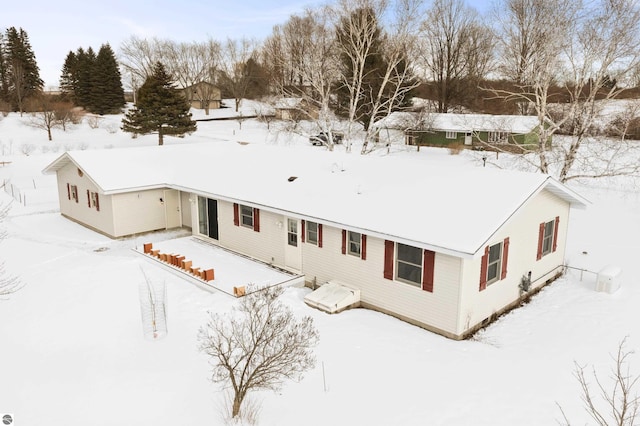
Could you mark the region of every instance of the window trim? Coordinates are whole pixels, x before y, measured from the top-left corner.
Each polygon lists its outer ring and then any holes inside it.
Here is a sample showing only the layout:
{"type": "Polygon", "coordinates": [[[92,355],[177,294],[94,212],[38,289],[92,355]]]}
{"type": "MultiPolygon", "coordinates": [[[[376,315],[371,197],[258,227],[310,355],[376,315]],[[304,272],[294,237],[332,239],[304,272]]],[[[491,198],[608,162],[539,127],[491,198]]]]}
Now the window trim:
{"type": "Polygon", "coordinates": [[[254,224],[255,220],[254,213],[254,208],[244,205],[239,205],[239,218],[240,216],[239,224],[244,227],[254,229],[254,224]],[[248,210],[248,214],[246,213],[248,210]]]}
{"type": "Polygon", "coordinates": [[[346,249],[346,253],[352,256],[360,258],[362,257],[362,235],[363,234],[351,231],[347,231],[347,239],[346,243],[347,245],[346,249]],[[354,239],[352,242],[352,235],[358,235],[357,242],[354,239]],[[352,244],[357,246],[357,251],[352,251],[352,244]]]}
{"type": "Polygon", "coordinates": [[[78,189],[77,185],[70,185],[70,199],[76,201],[74,202],[79,203],[79,198],[78,189]]]}
{"type": "Polygon", "coordinates": [[[505,144],[509,142],[509,140],[511,133],[507,131],[489,131],[487,137],[487,139],[488,143],[503,144],[505,144]]]}
{"type": "Polygon", "coordinates": [[[445,138],[448,139],[457,139],[457,131],[445,131],[445,138]]]}
{"type": "Polygon", "coordinates": [[[487,287],[488,286],[496,282],[501,280],[502,270],[502,266],[504,251],[504,243],[505,242],[501,241],[497,243],[489,246],[488,245],[487,260],[486,283],[487,287]],[[499,246],[499,256],[495,261],[491,262],[491,251],[495,246],[499,246]],[[495,272],[495,276],[490,279],[489,275],[492,265],[496,265],[495,272]]]}
{"type": "Polygon", "coordinates": [[[542,241],[541,258],[553,252],[554,239],[555,227],[555,219],[550,221],[544,222],[544,226],[543,230],[542,241]],[[547,226],[550,226],[550,231],[547,236],[547,226]]]}
{"type": "Polygon", "coordinates": [[[314,245],[319,246],[319,226],[320,226],[317,222],[307,221],[306,220],[305,237],[306,237],[305,241],[310,244],[314,245]],[[309,228],[311,228],[310,224],[315,225],[315,230],[313,231],[309,228]],[[311,235],[315,235],[315,239],[314,240],[310,239],[311,235]]]}
{"type": "Polygon", "coordinates": [[[397,242],[396,242],[395,246],[394,267],[394,277],[396,281],[411,285],[420,288],[422,288],[424,276],[424,250],[417,247],[397,242]],[[420,260],[419,264],[415,264],[404,260],[400,260],[399,253],[400,245],[414,249],[420,251],[420,260]],[[418,268],[419,272],[418,277],[418,281],[416,282],[399,276],[400,263],[414,267],[418,268]]]}

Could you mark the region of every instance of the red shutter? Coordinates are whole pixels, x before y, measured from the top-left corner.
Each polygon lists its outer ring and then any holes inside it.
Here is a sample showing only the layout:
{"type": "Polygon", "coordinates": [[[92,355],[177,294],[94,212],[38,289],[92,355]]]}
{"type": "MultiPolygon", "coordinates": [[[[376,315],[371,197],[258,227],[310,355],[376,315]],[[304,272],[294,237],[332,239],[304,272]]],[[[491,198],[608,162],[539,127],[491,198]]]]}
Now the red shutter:
{"type": "Polygon", "coordinates": [[[544,232],[545,224],[544,222],[539,225],[539,235],[537,253],[537,260],[539,260],[542,258],[543,246],[544,232]]]}
{"type": "Polygon", "coordinates": [[[88,190],[85,192],[87,193],[88,207],[91,208],[91,202],[90,191],[88,190]]]}
{"type": "Polygon", "coordinates": [[[435,253],[435,252],[428,250],[424,250],[423,269],[422,289],[429,292],[433,292],[434,280],[435,253]]]}
{"type": "Polygon", "coordinates": [[[304,244],[306,238],[305,225],[305,220],[302,220],[301,223],[301,240],[304,244]]]}
{"type": "Polygon", "coordinates": [[[96,191],[95,195],[96,203],[96,210],[99,211],[100,211],[99,196],[99,195],[96,191]]]}
{"type": "Polygon", "coordinates": [[[361,256],[362,260],[366,260],[366,248],[367,236],[363,234],[362,233],[361,248],[361,256]]]}
{"type": "Polygon", "coordinates": [[[70,185],[71,184],[67,183],[67,188],[68,200],[71,200],[71,196],[70,185]]]}
{"type": "Polygon", "coordinates": [[[323,247],[322,228],[322,224],[317,224],[318,236],[318,247],[321,248],[323,247]]]}
{"type": "Polygon", "coordinates": [[[346,254],[346,248],[347,232],[346,230],[342,230],[342,241],[341,252],[342,254],[346,254]]]}
{"type": "Polygon", "coordinates": [[[557,248],[557,241],[559,225],[559,223],[560,219],[558,215],[555,219],[554,233],[553,240],[553,249],[552,247],[553,252],[555,252],[557,248]]]}
{"type": "Polygon", "coordinates": [[[479,288],[480,291],[485,290],[487,285],[487,272],[488,264],[489,250],[489,246],[486,246],[484,255],[482,256],[481,263],[480,279],[479,288]]]}
{"type": "Polygon", "coordinates": [[[393,241],[385,240],[385,249],[384,272],[384,278],[386,279],[393,280],[394,254],[395,245],[393,241]]]}
{"type": "Polygon", "coordinates": [[[507,275],[508,254],[509,244],[509,237],[508,237],[504,239],[503,246],[502,262],[501,275],[501,279],[505,279],[507,275]]]}
{"type": "Polygon", "coordinates": [[[260,232],[260,219],[259,210],[258,208],[254,208],[253,211],[253,230],[256,232],[260,232]]]}
{"type": "Polygon", "coordinates": [[[236,226],[239,226],[239,207],[237,203],[234,203],[233,206],[233,210],[234,218],[233,218],[235,227],[236,226]]]}
{"type": "Polygon", "coordinates": [[[78,189],[76,185],[73,186],[75,194],[75,199],[76,203],[79,203],[79,196],[78,189]]]}

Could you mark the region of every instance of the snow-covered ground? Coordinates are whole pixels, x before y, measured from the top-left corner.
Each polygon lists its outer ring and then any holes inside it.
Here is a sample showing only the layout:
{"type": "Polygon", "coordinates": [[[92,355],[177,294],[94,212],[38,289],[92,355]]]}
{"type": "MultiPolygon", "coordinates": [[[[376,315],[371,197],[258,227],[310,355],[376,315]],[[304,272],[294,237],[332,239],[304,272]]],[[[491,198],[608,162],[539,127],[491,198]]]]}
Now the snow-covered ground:
{"type": "MultiPolygon", "coordinates": [[[[158,267],[133,250],[148,241],[160,243],[178,236],[174,231],[114,241],[59,216],[54,176],[43,176],[40,171],[66,149],[101,149],[157,144],[155,134],[134,139],[118,130],[121,116],[103,117],[95,130],[85,122],[66,132],[54,129],[53,142],[48,142],[44,131],[24,125],[30,119],[13,114],[0,120],[0,161],[11,162],[0,168],[0,202],[13,201],[9,216],[3,225],[9,235],[0,245],[0,256],[8,272],[19,277],[25,287],[0,303],[0,413],[13,413],[16,425],[201,425],[222,424],[223,391],[209,380],[208,358],[197,351],[197,329],[206,322],[208,311],[223,312],[230,309],[236,299],[224,293],[209,293],[164,268],[158,267]],[[151,281],[167,283],[168,334],[163,340],[150,341],[143,338],[138,287],[145,280],[142,270],[151,281]]],[[[614,185],[605,180],[573,186],[594,203],[585,211],[572,211],[566,262],[576,269],[543,290],[529,304],[506,315],[471,340],[455,342],[379,313],[358,308],[331,316],[308,307],[302,302],[309,289],[288,288],[283,297],[298,315],[312,315],[320,333],[316,367],[299,383],[287,383],[279,393],[263,392],[253,395],[260,404],[259,425],[553,425],[562,418],[558,403],[575,425],[590,424],[582,407],[579,385],[573,376],[574,362],[594,367],[607,387],[613,354],[624,337],[630,350],[640,347],[640,191],[633,184],[621,185],[619,178],[614,185]],[[595,292],[595,272],[612,263],[622,268],[621,289],[613,294],[595,292]]],[[[308,143],[305,133],[293,134],[251,119],[242,121],[199,122],[198,131],[183,139],[165,138],[166,144],[199,143],[226,140],[283,145],[319,150],[308,143]]],[[[419,153],[397,146],[390,155],[424,157],[425,163],[450,154],[446,150],[422,149],[419,153]]],[[[465,152],[452,158],[471,167],[483,163],[473,152],[465,152]]],[[[631,355],[631,373],[640,374],[640,356],[631,355]]],[[[508,155],[501,154],[499,162],[508,163],[508,155]]],[[[233,112],[221,109],[211,115],[233,112]]]]}

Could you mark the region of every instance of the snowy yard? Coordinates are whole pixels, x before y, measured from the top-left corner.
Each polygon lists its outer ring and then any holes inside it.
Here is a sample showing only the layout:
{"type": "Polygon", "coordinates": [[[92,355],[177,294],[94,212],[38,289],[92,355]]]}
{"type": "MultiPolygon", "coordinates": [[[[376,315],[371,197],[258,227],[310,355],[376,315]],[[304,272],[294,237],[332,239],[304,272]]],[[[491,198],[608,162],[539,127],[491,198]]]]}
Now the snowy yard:
{"type": "MultiPolygon", "coordinates": [[[[223,392],[209,381],[208,359],[197,351],[197,331],[206,321],[208,312],[228,311],[236,299],[221,292],[208,292],[133,251],[147,241],[161,245],[183,234],[168,232],[115,241],[60,217],[54,176],[43,176],[40,171],[66,149],[101,149],[157,144],[156,135],[132,138],[118,130],[120,116],[106,116],[95,130],[84,123],[66,132],[55,130],[52,143],[46,140],[46,132],[26,126],[27,118],[13,114],[0,120],[0,161],[11,162],[0,168],[0,202],[14,201],[4,227],[9,235],[0,245],[0,257],[9,273],[19,277],[25,287],[0,304],[0,413],[13,413],[16,425],[199,425],[221,424],[223,392]],[[141,270],[152,280],[167,285],[168,336],[152,342],[143,338],[138,287],[145,280],[141,270]]],[[[580,400],[580,386],[573,376],[574,362],[594,367],[607,385],[612,355],[626,335],[628,349],[640,349],[640,192],[634,182],[618,179],[575,184],[571,187],[594,203],[585,211],[572,210],[566,261],[574,269],[536,295],[529,304],[508,314],[470,340],[456,342],[376,312],[358,309],[331,316],[305,306],[303,299],[310,289],[288,288],[283,297],[297,315],[312,315],[320,333],[316,367],[299,383],[287,383],[280,393],[265,392],[253,395],[261,404],[259,425],[488,425],[492,426],[553,425],[562,419],[558,403],[575,425],[591,424],[580,400]],[[595,292],[595,272],[612,263],[622,268],[621,289],[613,294],[595,292]]],[[[237,121],[201,122],[197,132],[183,139],[167,138],[166,144],[250,142],[291,146],[300,149],[324,150],[310,145],[306,135],[266,130],[266,123],[244,119],[241,130],[237,121]]],[[[418,153],[399,147],[390,155],[423,156],[426,163],[442,158],[475,166],[483,162],[471,151],[453,157],[445,150],[423,149],[418,153]]],[[[632,355],[631,372],[640,375],[640,354],[632,355]]]]}

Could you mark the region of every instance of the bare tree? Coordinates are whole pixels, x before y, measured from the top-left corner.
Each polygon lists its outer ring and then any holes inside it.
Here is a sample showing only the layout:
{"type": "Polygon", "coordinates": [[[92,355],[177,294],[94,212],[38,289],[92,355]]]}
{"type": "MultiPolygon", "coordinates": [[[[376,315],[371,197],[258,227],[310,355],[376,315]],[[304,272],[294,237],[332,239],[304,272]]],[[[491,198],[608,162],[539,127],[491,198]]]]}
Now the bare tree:
{"type": "Polygon", "coordinates": [[[185,90],[188,101],[198,100],[205,110],[205,114],[209,115],[209,106],[215,95],[219,93],[215,85],[218,68],[218,62],[220,58],[220,43],[211,39],[203,43],[177,43],[169,41],[164,44],[165,51],[163,56],[168,69],[178,85],[184,89],[193,88],[197,85],[197,90],[185,90]]]}
{"type": "Polygon", "coordinates": [[[168,50],[166,46],[168,42],[157,38],[147,39],[132,36],[121,44],[119,52],[119,62],[124,71],[122,76],[128,76],[131,82],[131,88],[136,96],[137,90],[149,76],[153,74],[153,67],[158,62],[163,62],[163,54],[168,50]]]}
{"type": "MultiPolygon", "coordinates": [[[[594,369],[588,374],[586,367],[575,363],[574,375],[580,385],[581,391],[581,397],[585,410],[598,426],[633,426],[637,424],[635,421],[638,416],[640,405],[640,399],[636,386],[640,380],[640,376],[630,374],[629,358],[633,353],[625,348],[626,338],[619,344],[616,356],[612,357],[614,364],[610,378],[613,383],[612,388],[600,378],[594,369]],[[590,382],[590,376],[596,382],[594,387],[590,382]]],[[[560,407],[566,426],[570,425],[564,410],[560,407]]]]}
{"type": "Polygon", "coordinates": [[[350,151],[350,137],[355,123],[362,124],[366,132],[361,152],[363,154],[371,151],[370,142],[376,138],[376,129],[375,122],[388,116],[404,102],[406,95],[419,84],[413,77],[412,68],[409,54],[414,51],[418,13],[422,4],[420,0],[402,0],[394,2],[395,9],[387,17],[388,5],[387,0],[358,0],[352,3],[347,0],[339,2],[338,44],[342,58],[348,72],[343,71],[341,85],[349,92],[348,109],[349,126],[346,144],[350,151]],[[384,15],[389,22],[387,32],[380,34],[380,19],[384,15]],[[376,84],[367,84],[373,79],[376,84]],[[363,109],[367,112],[362,114],[363,109]]]}
{"type": "Polygon", "coordinates": [[[50,96],[42,93],[29,102],[30,108],[33,112],[31,114],[31,118],[29,125],[36,128],[41,129],[46,131],[48,136],[48,140],[52,142],[52,129],[63,126],[57,118],[55,102],[50,96]]]}
{"type": "Polygon", "coordinates": [[[277,299],[283,292],[282,287],[272,287],[256,291],[242,298],[229,314],[212,314],[208,323],[199,330],[199,349],[211,357],[213,371],[212,380],[217,383],[224,383],[232,388],[233,394],[232,418],[241,415],[242,403],[249,392],[262,389],[271,390],[278,390],[285,379],[300,380],[304,372],[315,366],[315,358],[311,349],[317,344],[319,337],[311,317],[307,316],[297,320],[290,309],[277,299]]]}
{"type": "Polygon", "coordinates": [[[436,0],[427,12],[421,31],[423,41],[420,45],[419,54],[420,63],[426,72],[427,79],[432,81],[434,90],[438,103],[437,112],[447,112],[454,102],[460,103],[464,95],[471,89],[475,89],[478,80],[486,75],[489,62],[492,56],[492,33],[489,29],[482,25],[476,11],[466,6],[464,0],[436,0]]]}
{"type": "Polygon", "coordinates": [[[228,39],[221,48],[220,75],[219,84],[229,93],[234,97],[235,103],[235,110],[239,112],[240,103],[247,91],[251,78],[251,72],[250,61],[256,53],[257,42],[246,38],[243,38],[238,40],[228,39]]]}
{"type": "Polygon", "coordinates": [[[331,105],[334,88],[339,78],[339,61],[335,33],[327,8],[315,10],[307,10],[303,16],[293,16],[284,26],[275,28],[272,36],[268,39],[263,48],[264,56],[272,69],[272,85],[280,97],[292,97],[300,100],[294,119],[302,118],[316,121],[320,131],[329,135],[326,143],[331,150],[334,144],[332,135],[334,116],[331,110],[331,105]]]}
{"type": "Polygon", "coordinates": [[[588,177],[592,178],[620,174],[636,173],[639,169],[638,164],[619,163],[612,157],[606,162],[607,170],[593,168],[589,170],[576,166],[589,163],[589,159],[580,151],[597,136],[595,124],[601,109],[623,90],[612,81],[625,80],[637,66],[640,56],[640,31],[636,23],[640,17],[640,10],[636,0],[604,0],[590,3],[532,0],[506,0],[503,9],[509,11],[520,20],[533,20],[532,24],[521,28],[522,32],[529,31],[528,35],[519,32],[519,38],[506,33],[501,34],[502,51],[511,53],[511,65],[503,58],[503,69],[509,70],[522,80],[515,90],[500,90],[495,92],[501,97],[530,105],[538,119],[537,168],[543,173],[555,173],[562,182],[577,178],[588,177]],[[552,148],[549,141],[557,133],[568,133],[570,138],[552,148]],[[527,39],[531,49],[525,49],[514,41],[527,39]]]}
{"type": "MultiPolygon", "coordinates": [[[[0,260],[0,300],[3,296],[7,296],[19,290],[22,286],[20,282],[17,278],[7,275],[4,270],[4,264],[0,260]]],[[[0,204],[0,226],[6,217],[7,217],[10,205],[6,204],[0,204]]],[[[7,235],[5,229],[0,229],[0,242],[5,239],[7,235]]]]}

